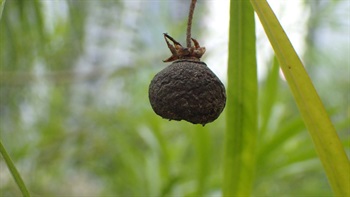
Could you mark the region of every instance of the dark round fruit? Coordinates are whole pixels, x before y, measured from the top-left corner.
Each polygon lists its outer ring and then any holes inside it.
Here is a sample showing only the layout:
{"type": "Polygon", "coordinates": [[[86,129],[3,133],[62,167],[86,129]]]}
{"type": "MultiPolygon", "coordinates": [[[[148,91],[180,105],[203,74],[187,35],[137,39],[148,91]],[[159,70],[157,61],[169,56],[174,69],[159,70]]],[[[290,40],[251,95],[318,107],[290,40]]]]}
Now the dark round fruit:
{"type": "Polygon", "coordinates": [[[225,107],[226,101],[225,87],[215,74],[210,70],[204,62],[189,60],[177,60],[154,76],[149,87],[149,97],[151,105],[156,114],[157,114],[164,118],[171,120],[185,120],[194,124],[200,124],[204,125],[217,119],[225,107]]]}

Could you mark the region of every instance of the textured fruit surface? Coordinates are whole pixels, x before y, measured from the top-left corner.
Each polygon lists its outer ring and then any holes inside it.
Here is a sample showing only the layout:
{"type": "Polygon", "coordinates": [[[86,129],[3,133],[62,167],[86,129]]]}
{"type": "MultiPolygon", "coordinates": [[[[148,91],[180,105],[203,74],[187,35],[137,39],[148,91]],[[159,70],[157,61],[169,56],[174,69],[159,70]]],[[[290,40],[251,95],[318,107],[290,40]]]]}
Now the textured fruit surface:
{"type": "Polygon", "coordinates": [[[225,107],[226,101],[225,87],[215,74],[208,68],[204,62],[189,60],[177,60],[154,76],[149,87],[149,97],[151,105],[156,114],[157,114],[164,118],[171,120],[185,120],[194,124],[200,124],[204,125],[217,119],[225,107]]]}

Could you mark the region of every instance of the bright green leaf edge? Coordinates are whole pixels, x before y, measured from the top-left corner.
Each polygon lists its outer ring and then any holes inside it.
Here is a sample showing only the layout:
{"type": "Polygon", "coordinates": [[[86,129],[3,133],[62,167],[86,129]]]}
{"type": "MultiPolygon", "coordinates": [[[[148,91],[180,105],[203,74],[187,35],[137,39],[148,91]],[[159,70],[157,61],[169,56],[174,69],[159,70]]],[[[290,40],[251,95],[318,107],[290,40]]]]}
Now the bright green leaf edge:
{"type": "Polygon", "coordinates": [[[312,139],[317,153],[322,163],[330,184],[335,195],[340,196],[350,196],[350,164],[340,140],[312,83],[302,63],[279,22],[266,0],[250,0],[250,1],[262,24],[278,59],[285,77],[289,85],[302,117],[312,139]]]}
{"type": "Polygon", "coordinates": [[[225,144],[223,170],[223,196],[250,196],[254,181],[256,153],[257,125],[257,96],[258,92],[257,83],[256,48],[255,22],[254,17],[254,11],[248,0],[236,0],[230,2],[230,12],[228,62],[227,95],[225,144]]]}

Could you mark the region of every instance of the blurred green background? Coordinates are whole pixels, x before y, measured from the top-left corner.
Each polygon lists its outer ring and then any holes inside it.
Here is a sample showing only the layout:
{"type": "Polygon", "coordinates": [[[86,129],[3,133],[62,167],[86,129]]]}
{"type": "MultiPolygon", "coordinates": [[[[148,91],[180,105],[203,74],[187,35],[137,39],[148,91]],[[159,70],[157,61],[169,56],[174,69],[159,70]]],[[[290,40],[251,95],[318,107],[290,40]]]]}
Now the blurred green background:
{"type": "MultiPolygon", "coordinates": [[[[162,34],[166,32],[184,44],[189,2],[184,0],[177,1],[143,0],[129,1],[91,0],[7,0],[0,23],[0,137],[20,172],[30,192],[34,196],[221,196],[222,159],[225,123],[225,112],[214,122],[203,127],[185,122],[167,121],[156,115],[151,108],[148,99],[148,86],[153,76],[167,65],[161,62],[170,55],[162,34]]],[[[265,55],[266,60],[259,64],[259,97],[259,131],[257,167],[253,196],[294,196],[298,195],[331,196],[331,189],[287,85],[270,55],[265,55]]],[[[300,55],[328,111],[349,157],[350,148],[350,2],[346,0],[306,0],[301,2],[306,13],[305,36],[299,41],[305,45],[300,55]]],[[[196,10],[192,35],[201,42],[210,43],[202,60],[207,61],[209,68],[216,62],[225,64],[227,56],[227,44],[215,30],[226,27],[208,25],[214,4],[222,4],[228,1],[199,1],[196,10]],[[221,55],[211,55],[220,50],[221,55]]],[[[19,196],[20,192],[11,176],[2,157],[0,157],[0,196],[19,196]]],[[[213,69],[225,83],[226,65],[213,65],[213,69]]],[[[287,34],[300,27],[296,25],[286,27],[287,34]]],[[[258,44],[265,38],[258,33],[258,44]]],[[[282,13],[279,17],[290,18],[282,13]]]]}

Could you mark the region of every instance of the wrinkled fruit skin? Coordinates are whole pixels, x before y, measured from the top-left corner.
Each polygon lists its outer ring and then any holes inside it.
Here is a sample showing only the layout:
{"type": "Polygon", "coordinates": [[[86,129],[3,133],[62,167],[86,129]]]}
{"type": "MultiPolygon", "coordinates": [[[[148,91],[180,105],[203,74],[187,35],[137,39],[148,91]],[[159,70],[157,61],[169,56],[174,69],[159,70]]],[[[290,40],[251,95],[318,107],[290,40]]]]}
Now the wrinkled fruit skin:
{"type": "Polygon", "coordinates": [[[185,120],[194,124],[200,124],[204,125],[217,119],[225,107],[226,101],[225,87],[215,74],[208,68],[204,62],[192,60],[177,60],[154,76],[149,87],[149,97],[151,105],[156,114],[164,118],[171,120],[185,120]]]}

